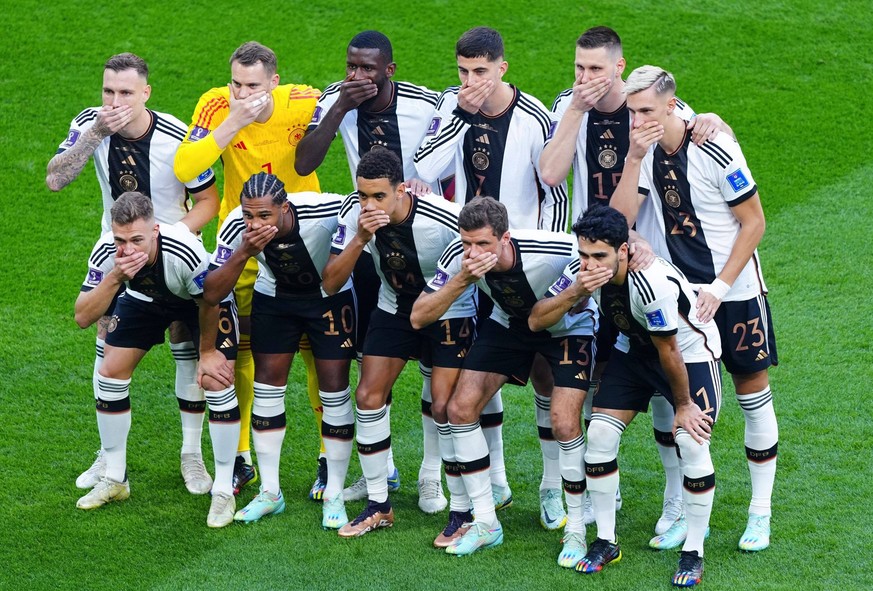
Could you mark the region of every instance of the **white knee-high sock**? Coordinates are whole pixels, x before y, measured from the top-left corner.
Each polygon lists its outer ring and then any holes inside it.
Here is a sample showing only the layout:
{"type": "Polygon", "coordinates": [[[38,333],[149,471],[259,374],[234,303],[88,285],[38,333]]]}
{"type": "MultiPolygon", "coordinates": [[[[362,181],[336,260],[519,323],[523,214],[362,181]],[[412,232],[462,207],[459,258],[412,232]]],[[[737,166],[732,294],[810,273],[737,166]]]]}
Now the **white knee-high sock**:
{"type": "Polygon", "coordinates": [[[486,440],[478,422],[467,424],[449,424],[454,445],[455,453],[465,488],[472,504],[476,522],[492,527],[497,523],[489,472],[490,464],[486,440]]]}
{"type": "Polygon", "coordinates": [[[621,436],[627,425],[613,417],[600,413],[594,413],[588,431],[587,449],[584,457],[586,474],[587,488],[591,498],[597,526],[597,537],[615,542],[615,515],[616,509],[615,494],[619,487],[620,479],[617,456],[621,436]]]}
{"type": "Polygon", "coordinates": [[[450,494],[450,511],[461,512],[469,511],[471,506],[471,502],[463,482],[454,449],[454,444],[449,425],[447,424],[437,424],[441,454],[445,467],[447,488],[450,494]]]}
{"type": "Polygon", "coordinates": [[[221,390],[204,392],[209,409],[209,422],[208,426],[212,445],[215,467],[215,477],[213,481],[212,494],[224,493],[229,495],[233,494],[233,471],[240,430],[240,412],[234,386],[221,390]]]}
{"type": "Polygon", "coordinates": [[[540,486],[540,490],[561,488],[561,477],[559,461],[559,446],[553,435],[550,414],[551,399],[535,392],[535,400],[536,420],[543,462],[543,474],[540,486]]]}
{"type": "Polygon", "coordinates": [[[508,487],[504,454],[504,447],[502,433],[502,427],[504,415],[502,400],[502,390],[498,389],[483,409],[480,418],[480,426],[487,443],[490,462],[489,476],[492,484],[504,488],[508,487]]]}
{"type": "Polygon", "coordinates": [[[558,441],[560,450],[559,461],[567,507],[567,522],[565,532],[575,532],[585,534],[585,526],[583,520],[583,504],[586,487],[584,463],[584,457],[586,445],[584,435],[579,436],[571,441],[558,441]]]}
{"type": "Polygon", "coordinates": [[[664,493],[664,500],[675,497],[682,497],[682,474],[679,463],[679,459],[672,432],[674,413],[672,405],[661,394],[651,397],[651,405],[654,437],[666,478],[664,493]]]}
{"type": "Polygon", "coordinates": [[[348,387],[344,390],[337,392],[330,392],[318,391],[323,408],[322,429],[322,436],[325,448],[328,473],[328,481],[325,488],[324,499],[331,499],[341,494],[349,466],[354,436],[354,414],[350,391],[348,387]]]}
{"type": "Polygon", "coordinates": [[[201,441],[206,404],[203,390],[196,383],[196,372],[198,356],[193,341],[180,343],[170,343],[170,349],[176,364],[175,381],[175,391],[179,406],[182,431],[182,444],[181,453],[201,453],[201,441]]]}
{"type": "Polygon", "coordinates": [[[252,410],[252,440],[257,456],[263,490],[277,495],[280,491],[279,466],[282,446],[286,430],[285,399],[286,386],[275,386],[255,381],[254,386],[254,398],[252,410]]]}
{"type": "Polygon", "coordinates": [[[772,399],[771,390],[769,386],[763,390],[750,394],[736,395],[745,418],[745,447],[751,479],[752,496],[748,513],[758,515],[770,515],[772,494],[775,478],[777,459],[778,437],[778,426],[772,399]]]}
{"type": "Polygon", "coordinates": [[[98,382],[99,374],[99,370],[102,364],[104,357],[104,353],[105,341],[99,337],[95,339],[95,358],[92,379],[93,392],[95,401],[99,398],[98,382]]]}
{"type": "Polygon", "coordinates": [[[418,479],[441,480],[440,470],[441,461],[437,427],[433,419],[431,411],[432,398],[431,391],[431,369],[420,364],[419,368],[423,379],[421,395],[421,405],[423,440],[423,456],[419,472],[418,479]]]}
{"type": "Polygon", "coordinates": [[[109,479],[121,482],[126,480],[126,445],[131,423],[131,410],[129,392],[130,379],[122,380],[98,376],[98,398],[96,402],[98,428],[100,435],[102,448],[105,454],[107,468],[106,475],[109,479]]]}
{"type": "Polygon", "coordinates": [[[357,408],[356,413],[357,447],[363,474],[367,482],[368,497],[371,502],[384,503],[388,500],[387,478],[389,473],[387,460],[391,442],[389,415],[387,405],[374,410],[364,410],[357,408]]]}
{"type": "Polygon", "coordinates": [[[678,429],[675,440],[680,451],[684,485],[683,495],[688,529],[687,537],[683,546],[683,551],[697,551],[702,557],[705,534],[711,514],[715,488],[715,476],[710,454],[709,441],[699,444],[683,429],[678,429]]]}

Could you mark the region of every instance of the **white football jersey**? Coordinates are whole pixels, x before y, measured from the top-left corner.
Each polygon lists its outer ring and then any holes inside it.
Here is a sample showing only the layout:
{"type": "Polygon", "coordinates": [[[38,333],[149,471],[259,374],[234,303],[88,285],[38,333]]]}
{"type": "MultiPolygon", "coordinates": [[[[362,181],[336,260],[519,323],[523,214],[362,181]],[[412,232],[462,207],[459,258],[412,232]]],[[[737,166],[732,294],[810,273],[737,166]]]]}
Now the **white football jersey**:
{"type": "MultiPolygon", "coordinates": [[[[104,138],[95,151],[93,156],[98,180],[102,191],[104,211],[102,219],[102,231],[107,232],[111,230],[110,210],[116,199],[123,193],[129,191],[139,191],[152,199],[156,221],[171,225],[181,220],[188,211],[187,190],[195,194],[214,184],[215,178],[210,167],[191,182],[183,184],[176,178],[173,168],[173,163],[176,151],[187,131],[187,126],[171,115],[149,110],[152,120],[149,129],[142,137],[129,140],[116,133],[104,138]]],[[[96,121],[100,107],[84,109],[71,123],[67,138],[60,145],[56,153],[61,154],[74,146],[81,137],[96,121]]]]}
{"type": "MultiPolygon", "coordinates": [[[[721,344],[717,326],[713,320],[703,323],[697,320],[695,305],[697,297],[690,284],[681,271],[669,262],[661,258],[656,258],[654,263],[647,269],[639,271],[628,271],[626,282],[622,285],[607,284],[593,294],[603,316],[610,319],[620,332],[615,348],[623,352],[647,357],[658,358],[658,353],[651,341],[651,336],[667,336],[676,335],[678,345],[685,363],[707,362],[721,357],[721,344]]],[[[571,281],[575,281],[575,271],[571,281]]]]}
{"type": "MultiPolygon", "coordinates": [[[[674,154],[668,154],[657,144],[651,147],[642,163],[639,184],[639,194],[648,196],[655,213],[660,239],[652,241],[656,254],[673,262],[692,283],[709,284],[716,278],[728,260],[741,226],[730,208],[756,195],[757,188],[738,143],[728,135],[720,132],[714,141],[708,141],[699,147],[692,143],[690,132],[686,132],[684,142],[674,154]]],[[[757,249],[739,275],[723,301],[744,301],[766,292],[757,249]]]]}
{"type": "MultiPolygon", "coordinates": [[[[327,262],[330,252],[331,238],[337,229],[337,215],[345,196],[338,194],[309,192],[289,193],[287,199],[294,216],[294,226],[288,233],[269,242],[255,258],[259,269],[254,290],[268,296],[292,300],[310,300],[328,297],[322,287],[322,271],[327,262]]],[[[229,260],[234,251],[241,246],[246,226],[240,205],[228,215],[219,232],[216,248],[210,262],[210,268],[217,268],[229,260]]],[[[351,289],[350,279],[339,291],[351,289]]]]}
{"type": "MultiPolygon", "coordinates": [[[[409,317],[413,305],[428,281],[437,274],[437,261],[450,243],[459,237],[457,220],[460,209],[459,205],[448,202],[433,193],[419,197],[408,196],[413,202],[407,219],[398,224],[390,224],[379,229],[364,249],[373,256],[377,273],[381,279],[378,298],[378,307],[389,313],[405,317],[409,317]]],[[[333,239],[332,252],[339,255],[351,241],[357,232],[360,207],[357,193],[352,193],[343,204],[339,216],[339,225],[333,239]]],[[[439,319],[471,317],[475,315],[474,289],[471,285],[439,319]]]]}
{"type": "MultiPolygon", "coordinates": [[[[439,93],[407,82],[393,82],[393,93],[391,103],[384,110],[377,112],[365,112],[358,109],[351,110],[344,116],[339,129],[347,155],[353,186],[356,182],[355,175],[361,156],[378,145],[389,149],[401,158],[404,170],[404,180],[418,177],[412,157],[425,138],[436,134],[432,123],[439,93]]],[[[327,87],[319,99],[311,123],[306,131],[310,131],[319,125],[328,111],[338,99],[342,82],[337,82],[327,87]]]]}
{"type": "MultiPolygon", "coordinates": [[[[153,302],[166,306],[180,306],[189,305],[194,297],[201,297],[208,266],[209,256],[199,239],[185,228],[173,225],[159,224],[158,255],[154,264],[143,268],[129,281],[125,282],[127,296],[136,298],[146,302],[153,302]]],[[[114,267],[116,251],[112,232],[106,232],[92,250],[89,260],[89,269],[80,291],[89,291],[98,285],[114,267]]]]}
{"type": "Polygon", "coordinates": [[[506,111],[494,117],[488,117],[480,112],[474,115],[464,114],[462,119],[456,112],[459,87],[451,87],[441,94],[431,128],[437,133],[425,142],[415,155],[415,163],[420,179],[430,183],[439,182],[446,197],[462,204],[479,195],[490,196],[503,203],[508,210],[510,229],[542,229],[560,232],[567,231],[568,201],[565,183],[553,189],[540,180],[539,161],[544,144],[554,124],[551,114],[538,99],[513,87],[514,97],[506,111]]]}
{"type": "MultiPolygon", "coordinates": [[[[512,269],[504,272],[489,272],[476,283],[495,303],[491,318],[506,328],[523,333],[530,333],[528,322],[531,310],[538,300],[548,293],[551,286],[560,279],[562,273],[573,260],[577,260],[577,244],[575,238],[569,234],[536,230],[516,230],[511,232],[511,245],[515,253],[515,263],[512,269]]],[[[553,336],[580,335],[593,335],[597,325],[597,312],[595,304],[589,300],[584,310],[574,314],[566,314],[554,325],[546,330],[553,336]]],[[[436,274],[426,287],[429,292],[437,291],[462,270],[463,249],[460,237],[448,246],[440,259],[436,274]]]]}

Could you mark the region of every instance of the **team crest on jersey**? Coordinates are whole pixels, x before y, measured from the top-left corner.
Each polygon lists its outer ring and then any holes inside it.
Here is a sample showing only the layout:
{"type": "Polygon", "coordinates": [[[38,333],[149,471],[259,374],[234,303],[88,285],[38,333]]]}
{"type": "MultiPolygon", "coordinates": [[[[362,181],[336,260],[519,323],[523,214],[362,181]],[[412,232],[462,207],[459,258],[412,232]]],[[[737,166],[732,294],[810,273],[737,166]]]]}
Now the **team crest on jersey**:
{"type": "Polygon", "coordinates": [[[321,106],[316,106],[311,120],[311,124],[316,124],[320,122],[321,116],[323,110],[321,106]]]}
{"type": "Polygon", "coordinates": [[[676,190],[672,189],[667,189],[664,198],[666,203],[670,206],[674,208],[678,208],[681,203],[681,200],[679,194],[676,190]]]}
{"type": "Polygon", "coordinates": [[[207,273],[208,272],[204,270],[203,272],[196,276],[193,280],[196,285],[201,289],[203,289],[203,287],[207,273]]]}
{"type": "Polygon", "coordinates": [[[66,139],[62,144],[64,148],[69,148],[73,146],[81,135],[78,130],[71,129],[66,139]]]}
{"type": "Polygon", "coordinates": [[[435,135],[438,131],[440,127],[441,123],[441,117],[434,117],[431,122],[425,134],[429,136],[435,135]]]}
{"type": "Polygon", "coordinates": [[[732,187],[734,192],[736,193],[749,186],[749,183],[741,169],[737,169],[737,170],[729,174],[727,178],[732,187]]]}
{"type": "Polygon", "coordinates": [[[86,280],[87,285],[95,286],[99,285],[103,279],[104,275],[102,271],[95,269],[89,269],[86,280]]]}
{"type": "Polygon", "coordinates": [[[630,325],[627,319],[624,315],[620,314],[615,314],[613,317],[613,323],[622,331],[626,331],[630,329],[630,325]]]}
{"type": "Polygon", "coordinates": [[[647,322],[649,328],[663,328],[667,326],[666,320],[662,311],[659,309],[645,314],[647,322]]]}
{"type": "Polygon", "coordinates": [[[471,158],[473,166],[478,170],[483,171],[489,167],[490,163],[488,156],[483,152],[477,151],[473,153],[471,158]]]}
{"type": "Polygon", "coordinates": [[[227,262],[230,258],[233,253],[232,249],[222,246],[218,246],[216,252],[216,263],[222,264],[227,262]]]}
{"type": "Polygon", "coordinates": [[[552,289],[556,294],[560,293],[570,286],[572,280],[566,276],[562,274],[558,280],[554,284],[552,289]]]}
{"type": "Polygon", "coordinates": [[[189,142],[195,142],[207,136],[211,132],[207,129],[199,126],[194,126],[191,130],[189,137],[189,142]]]}
{"type": "Polygon", "coordinates": [[[406,262],[402,254],[397,252],[393,252],[388,255],[386,261],[388,266],[393,270],[402,270],[406,268],[406,262]]]}
{"type": "Polygon", "coordinates": [[[296,128],[291,130],[289,134],[288,141],[291,146],[296,146],[302,139],[304,137],[305,131],[303,128],[296,128]]]}
{"type": "Polygon", "coordinates": [[[598,162],[602,168],[609,169],[615,166],[618,160],[616,152],[612,148],[608,148],[601,151],[598,156],[598,162]]]}
{"type": "Polygon", "coordinates": [[[119,182],[122,189],[126,192],[135,191],[138,186],[138,182],[134,176],[129,174],[125,174],[120,177],[119,182]]]}
{"type": "Polygon", "coordinates": [[[445,285],[448,279],[448,275],[443,271],[438,269],[432,281],[433,286],[437,287],[441,287],[445,285]]]}

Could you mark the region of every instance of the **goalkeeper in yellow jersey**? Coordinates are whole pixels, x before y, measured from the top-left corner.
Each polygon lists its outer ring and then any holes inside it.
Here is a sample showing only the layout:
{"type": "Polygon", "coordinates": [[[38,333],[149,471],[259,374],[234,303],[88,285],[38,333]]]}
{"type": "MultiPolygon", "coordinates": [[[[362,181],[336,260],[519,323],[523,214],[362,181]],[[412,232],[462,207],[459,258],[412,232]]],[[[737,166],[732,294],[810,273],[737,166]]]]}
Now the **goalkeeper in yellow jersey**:
{"type": "MultiPolygon", "coordinates": [[[[313,116],[320,91],[309,86],[296,84],[279,85],[276,56],[272,50],[253,40],[240,46],[230,58],[231,82],[227,86],[210,89],[201,96],[184,140],[175,155],[174,170],[179,179],[192,179],[221,158],[224,170],[224,190],[219,216],[219,227],[230,212],[240,204],[239,198],[244,182],[253,174],[265,172],[279,176],[289,193],[321,190],[315,173],[299,176],[294,169],[296,148],[313,116]]],[[[250,452],[250,430],[254,375],[249,336],[249,322],[253,286],[258,270],[253,258],[241,276],[234,290],[240,317],[240,339],[235,378],[243,428],[241,432],[234,472],[234,492],[257,479],[250,452]]],[[[302,342],[300,351],[307,366],[309,398],[320,430],[322,411],[309,343],[302,342]]],[[[309,495],[314,500],[321,500],[327,477],[322,443],[317,479],[309,495]]]]}

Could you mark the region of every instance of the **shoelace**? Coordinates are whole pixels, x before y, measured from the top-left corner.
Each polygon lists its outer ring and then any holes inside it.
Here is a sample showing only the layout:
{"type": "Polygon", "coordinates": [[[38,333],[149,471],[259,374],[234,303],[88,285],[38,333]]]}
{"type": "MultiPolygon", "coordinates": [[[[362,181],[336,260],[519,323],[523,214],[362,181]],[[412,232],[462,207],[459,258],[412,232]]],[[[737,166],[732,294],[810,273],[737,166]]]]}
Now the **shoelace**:
{"type": "Polygon", "coordinates": [[[183,462],[183,466],[188,476],[196,478],[198,480],[205,480],[209,478],[203,463],[199,462],[195,459],[188,459],[183,462]]]}
{"type": "Polygon", "coordinates": [[[420,493],[422,497],[429,498],[435,498],[439,496],[440,490],[440,485],[439,481],[433,480],[424,480],[420,488],[420,493]]]}

